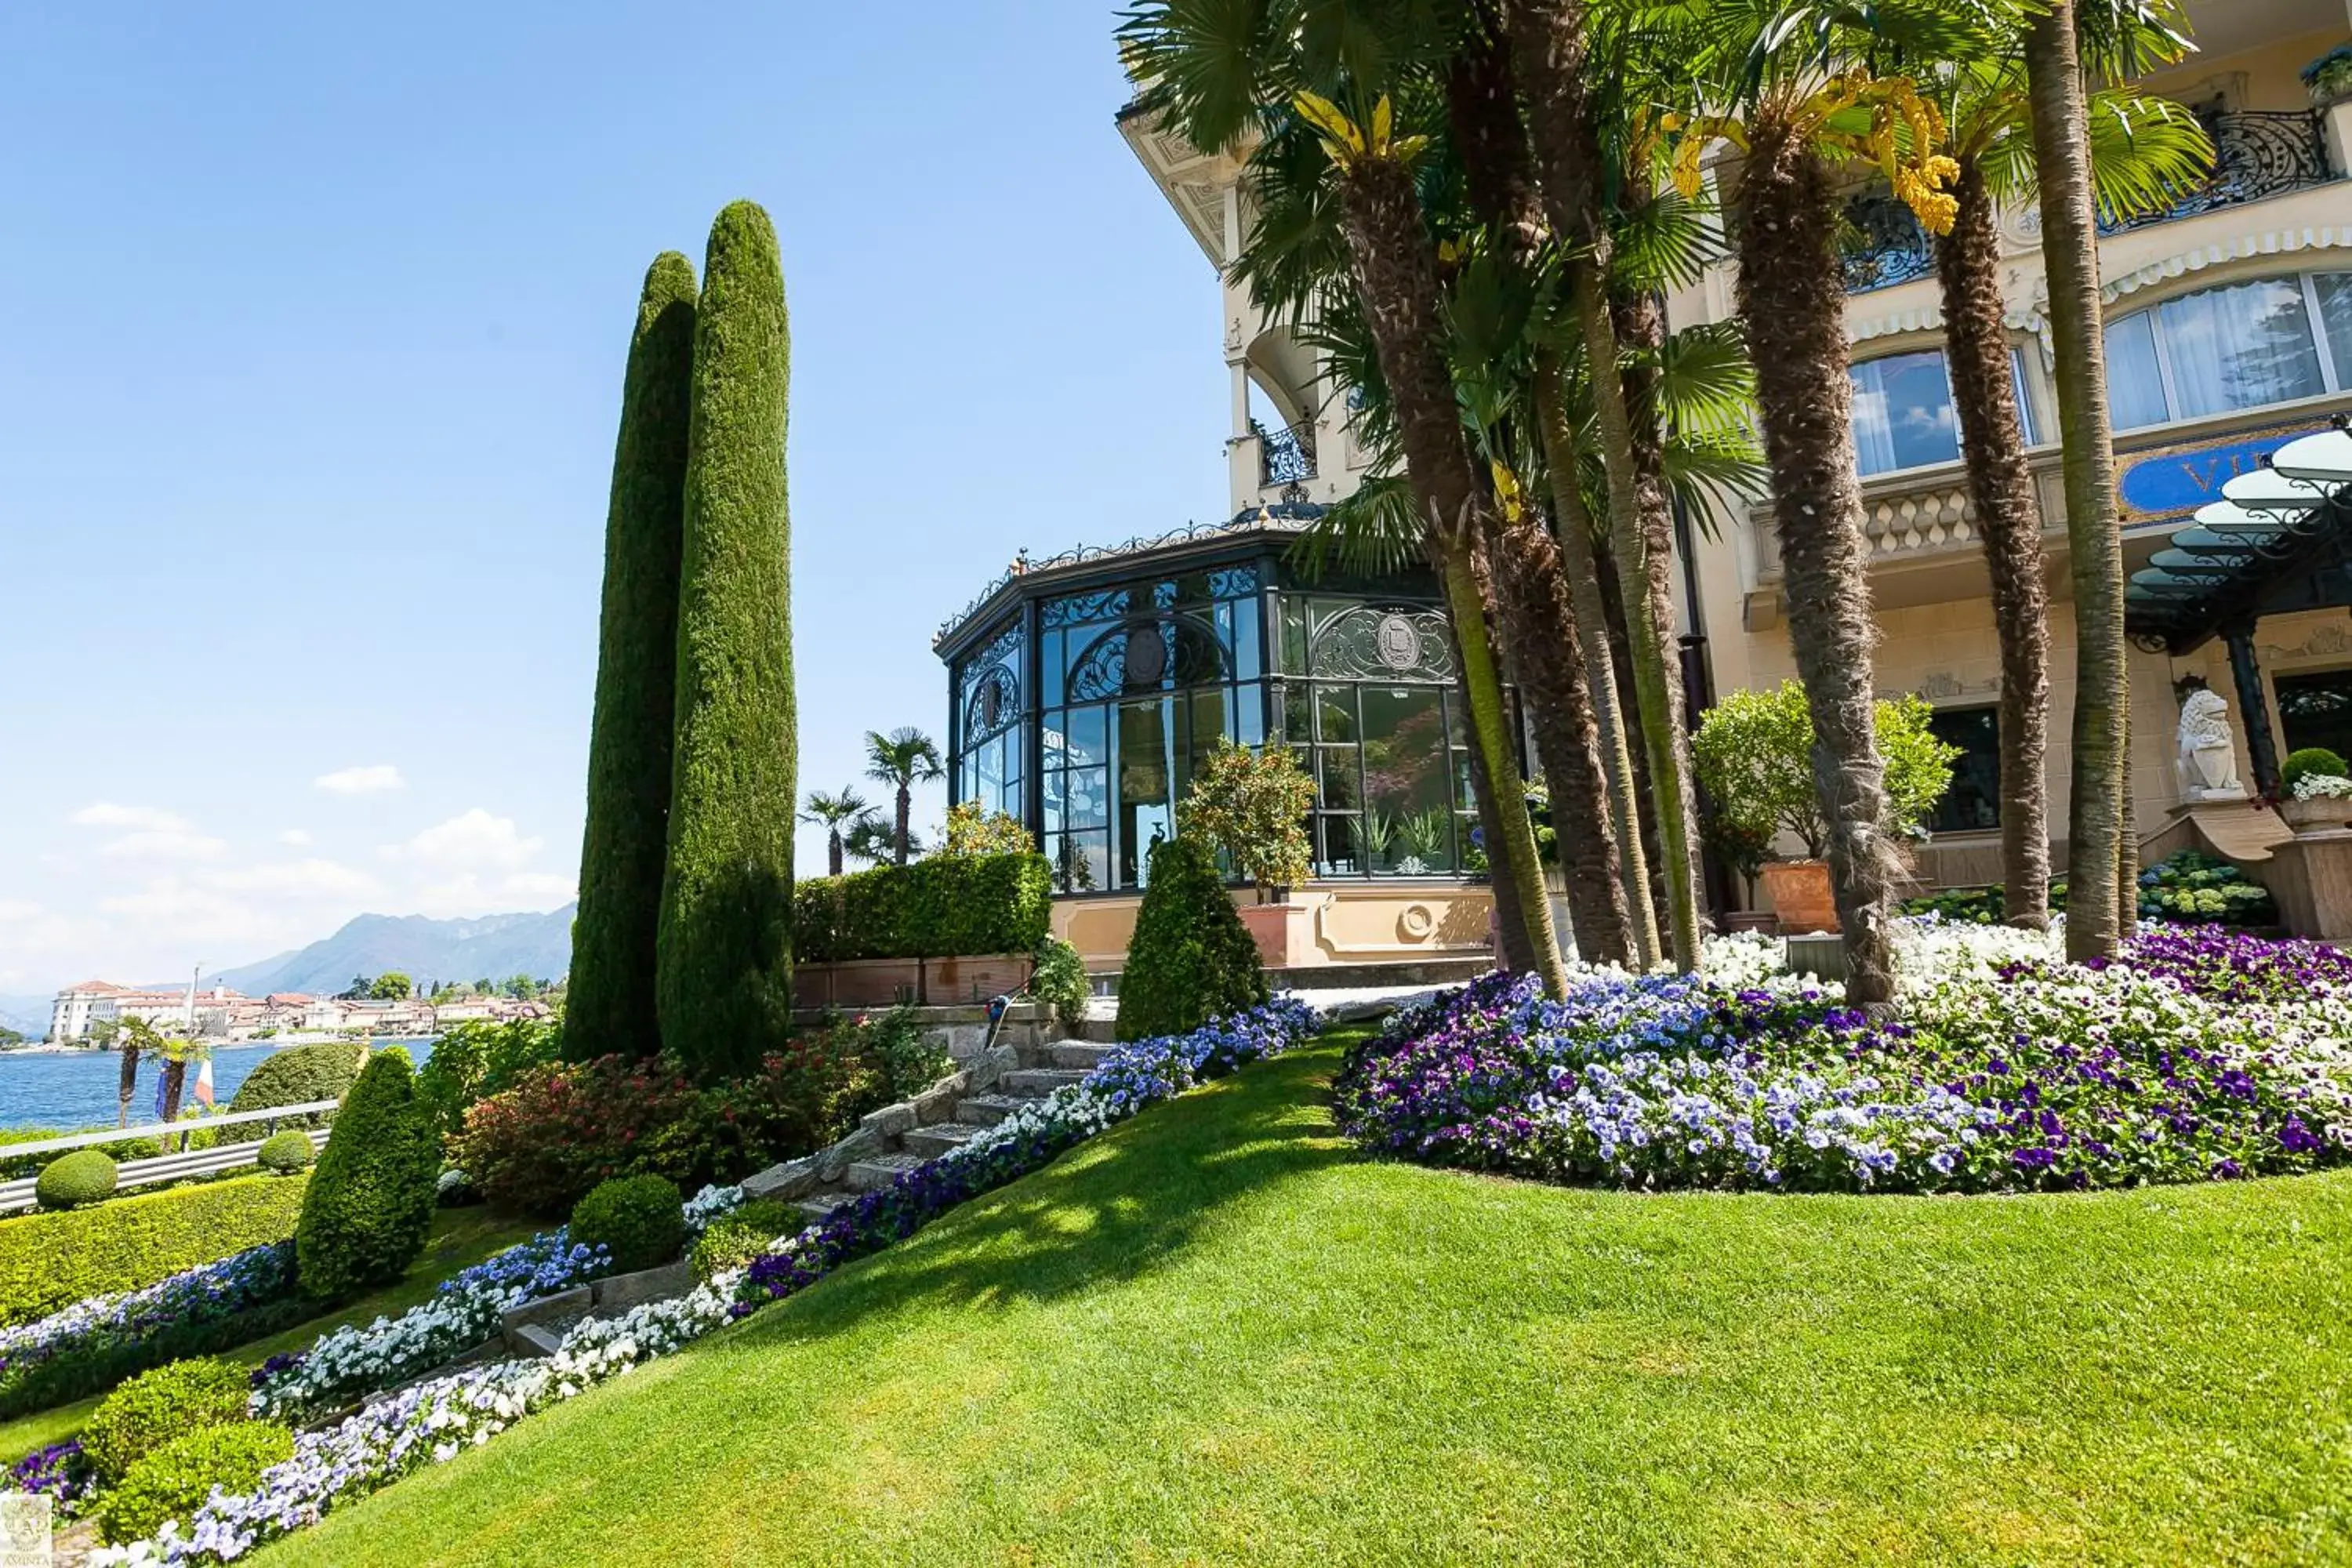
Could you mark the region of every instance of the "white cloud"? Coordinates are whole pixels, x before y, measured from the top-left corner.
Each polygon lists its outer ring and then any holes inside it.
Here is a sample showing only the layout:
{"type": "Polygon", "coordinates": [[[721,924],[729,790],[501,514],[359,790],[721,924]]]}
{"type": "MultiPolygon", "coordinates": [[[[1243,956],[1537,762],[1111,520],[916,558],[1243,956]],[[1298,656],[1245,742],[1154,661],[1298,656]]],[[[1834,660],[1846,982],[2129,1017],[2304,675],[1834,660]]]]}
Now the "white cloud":
{"type": "Polygon", "coordinates": [[[100,846],[99,854],[109,858],[143,862],[204,860],[217,858],[228,847],[223,839],[199,832],[189,819],[165,809],[98,802],[76,811],[68,819],[73,826],[131,829],[100,846]]]}
{"type": "Polygon", "coordinates": [[[43,914],[43,906],[31,900],[13,899],[0,899],[0,922],[17,922],[30,921],[43,914]]]}
{"type": "Polygon", "coordinates": [[[472,874],[487,869],[515,871],[531,860],[545,847],[542,837],[521,836],[513,818],[495,816],[477,806],[459,816],[423,830],[402,845],[383,847],[383,853],[389,858],[409,861],[433,868],[472,874]]]}
{"type": "Polygon", "coordinates": [[[330,898],[363,896],[376,890],[376,880],[363,872],[328,859],[309,857],[299,861],[256,864],[217,873],[207,879],[210,885],[226,890],[260,894],[279,899],[310,897],[330,898]]]}
{"type": "Polygon", "coordinates": [[[184,833],[193,830],[193,824],[178,814],[154,807],[128,806],[108,802],[98,802],[76,811],[67,820],[73,826],[134,829],[160,833],[184,833]]]}
{"type": "Polygon", "coordinates": [[[404,782],[396,766],[389,763],[349,767],[318,776],[314,781],[316,787],[333,794],[351,795],[398,790],[404,787],[404,782]]]}
{"type": "Polygon", "coordinates": [[[314,842],[312,835],[306,830],[299,828],[288,828],[280,831],[276,837],[276,841],[283,845],[295,847],[308,847],[314,842]]]}

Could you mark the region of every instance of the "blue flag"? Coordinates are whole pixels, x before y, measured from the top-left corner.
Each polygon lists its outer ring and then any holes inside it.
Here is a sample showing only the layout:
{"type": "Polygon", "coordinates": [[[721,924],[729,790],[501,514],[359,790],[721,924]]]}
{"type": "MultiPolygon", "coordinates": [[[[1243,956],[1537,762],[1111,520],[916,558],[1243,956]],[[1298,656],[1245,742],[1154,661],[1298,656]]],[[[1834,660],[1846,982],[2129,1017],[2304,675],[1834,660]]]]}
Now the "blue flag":
{"type": "Polygon", "coordinates": [[[161,1122],[166,1119],[166,1105],[165,1084],[167,1073],[163,1063],[159,1059],[153,1062],[156,1070],[153,1111],[154,1121],[161,1122]]]}

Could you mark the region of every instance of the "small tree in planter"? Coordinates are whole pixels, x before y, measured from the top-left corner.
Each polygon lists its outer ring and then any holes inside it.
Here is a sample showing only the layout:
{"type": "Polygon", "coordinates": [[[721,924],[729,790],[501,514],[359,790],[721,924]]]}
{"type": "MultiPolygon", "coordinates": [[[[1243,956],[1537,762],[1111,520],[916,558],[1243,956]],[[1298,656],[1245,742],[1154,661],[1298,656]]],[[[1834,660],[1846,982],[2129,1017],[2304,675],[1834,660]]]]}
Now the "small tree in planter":
{"type": "Polygon", "coordinates": [[[1264,1003],[1269,995],[1257,948],[1232,903],[1207,841],[1195,833],[1155,843],[1150,850],[1147,886],[1119,983],[1116,1033],[1121,1042],[1187,1032],[1209,1021],[1264,1003]]]}
{"type": "Polygon", "coordinates": [[[1005,812],[986,813],[977,802],[963,802],[951,806],[948,813],[940,854],[947,857],[969,857],[1034,852],[1037,847],[1035,839],[1019,819],[1005,812]]]}
{"type": "MultiPolygon", "coordinates": [[[[1833,931],[1836,920],[1825,860],[1828,827],[1812,766],[1813,733],[1802,686],[1792,679],[1772,691],[1735,691],[1707,712],[1693,745],[1698,774],[1727,831],[1768,844],[1784,831],[1804,845],[1803,860],[1768,862],[1763,868],[1765,883],[1786,921],[1833,931]]],[[[1933,709],[1914,696],[1876,704],[1877,743],[1885,763],[1891,830],[1905,837],[1916,834],[1950,785],[1951,764],[1960,751],[1937,739],[1927,725],[1933,709]]]]}
{"type": "Polygon", "coordinates": [[[1223,739],[1197,772],[1181,810],[1185,831],[1200,834],[1230,857],[1235,873],[1255,885],[1259,903],[1282,900],[1289,888],[1307,879],[1310,867],[1310,849],[1306,823],[1315,799],[1315,787],[1289,749],[1275,744],[1257,752],[1223,739]]]}

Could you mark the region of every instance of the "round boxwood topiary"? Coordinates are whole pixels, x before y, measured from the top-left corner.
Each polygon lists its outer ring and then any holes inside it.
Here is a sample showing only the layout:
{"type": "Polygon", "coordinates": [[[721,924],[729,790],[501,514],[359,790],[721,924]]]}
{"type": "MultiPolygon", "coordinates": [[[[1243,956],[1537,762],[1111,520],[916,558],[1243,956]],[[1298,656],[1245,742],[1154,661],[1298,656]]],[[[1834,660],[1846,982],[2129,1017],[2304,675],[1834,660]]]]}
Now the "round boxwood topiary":
{"type": "Polygon", "coordinates": [[[398,1279],[420,1253],[432,1222],[436,1179],[443,1164],[439,1140],[426,1110],[416,1101],[407,1053],[394,1046],[376,1053],[346,1096],[306,1192],[295,1237],[300,1286],[306,1294],[325,1300],[398,1279]]]}
{"type": "Polygon", "coordinates": [[[242,1421],[182,1434],[136,1462],[100,1502],[97,1511],[99,1528],[107,1542],[120,1544],[153,1536],[168,1520],[185,1521],[208,1500],[215,1485],[233,1495],[253,1491],[266,1468],[292,1458],[294,1439],[289,1428],[270,1423],[242,1421]]]}
{"type": "Polygon", "coordinates": [[[110,1486],[121,1479],[137,1462],[188,1432],[243,1421],[247,1415],[251,1377],[245,1367],[216,1358],[197,1358],[172,1363],[141,1374],[121,1384],[95,1410],[80,1434],[84,1453],[100,1484],[110,1486]]]}
{"type": "Polygon", "coordinates": [[[2292,795],[2297,783],[2304,777],[2316,775],[2341,777],[2352,776],[2344,757],[2326,748],[2313,747],[2295,750],[2285,758],[2281,769],[2282,787],[2286,794],[2292,795]]]}
{"type": "Polygon", "coordinates": [[[114,1160],[97,1149],[83,1149],[66,1153],[44,1167],[36,1180],[36,1199],[42,1209],[63,1210],[102,1201],[114,1194],[120,1175],[114,1160]]]}
{"type": "Polygon", "coordinates": [[[609,1179],[581,1198],[572,1213],[569,1234],[572,1242],[607,1247],[615,1272],[626,1272],[655,1268],[675,1260],[685,1245],[686,1232],[682,1197],[677,1184],[656,1174],[609,1179]]]}
{"type": "Polygon", "coordinates": [[[291,1129],[273,1134],[263,1142],[257,1152],[257,1163],[264,1169],[280,1173],[293,1173],[309,1167],[317,1157],[308,1134],[291,1129]]]}
{"type": "MultiPolygon", "coordinates": [[[[234,1113],[341,1098],[351,1089],[369,1054],[363,1042],[331,1041],[279,1049],[259,1062],[239,1087],[228,1108],[234,1113]]],[[[245,1123],[220,1130],[224,1141],[250,1141],[262,1136],[260,1123],[245,1123]]],[[[279,1126],[306,1128],[328,1125],[323,1114],[310,1113],[281,1122],[279,1126]]]]}

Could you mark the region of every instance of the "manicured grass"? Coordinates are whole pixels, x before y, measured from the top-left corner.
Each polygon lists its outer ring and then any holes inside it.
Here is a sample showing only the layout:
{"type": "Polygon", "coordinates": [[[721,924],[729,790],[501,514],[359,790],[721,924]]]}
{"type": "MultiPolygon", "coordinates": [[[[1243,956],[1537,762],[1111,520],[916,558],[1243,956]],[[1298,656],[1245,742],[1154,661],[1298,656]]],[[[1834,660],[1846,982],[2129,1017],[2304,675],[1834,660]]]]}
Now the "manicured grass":
{"type": "MultiPolygon", "coordinates": [[[[367,1322],[380,1315],[394,1316],[430,1296],[443,1279],[530,1236],[540,1226],[530,1221],[495,1215],[483,1207],[438,1210],[424,1251],[401,1281],[273,1336],[224,1353],[231,1359],[255,1365],[273,1354],[304,1349],[324,1332],[346,1323],[367,1322]]],[[[0,1424],[0,1462],[11,1462],[34,1450],[74,1435],[104,1395],[99,1395],[0,1424]]]]}
{"type": "Polygon", "coordinates": [[[2006,1199],[1636,1195],[1545,1187],[1362,1161],[1332,1135],[1323,1092],[1337,1055],[1328,1045],[1239,1075],[1150,1114],[742,1326],[587,1394],[262,1552],[266,1564],[1086,1564],[2317,1563],[2352,1561],[2352,1172],[2244,1185],[2006,1199]]]}

